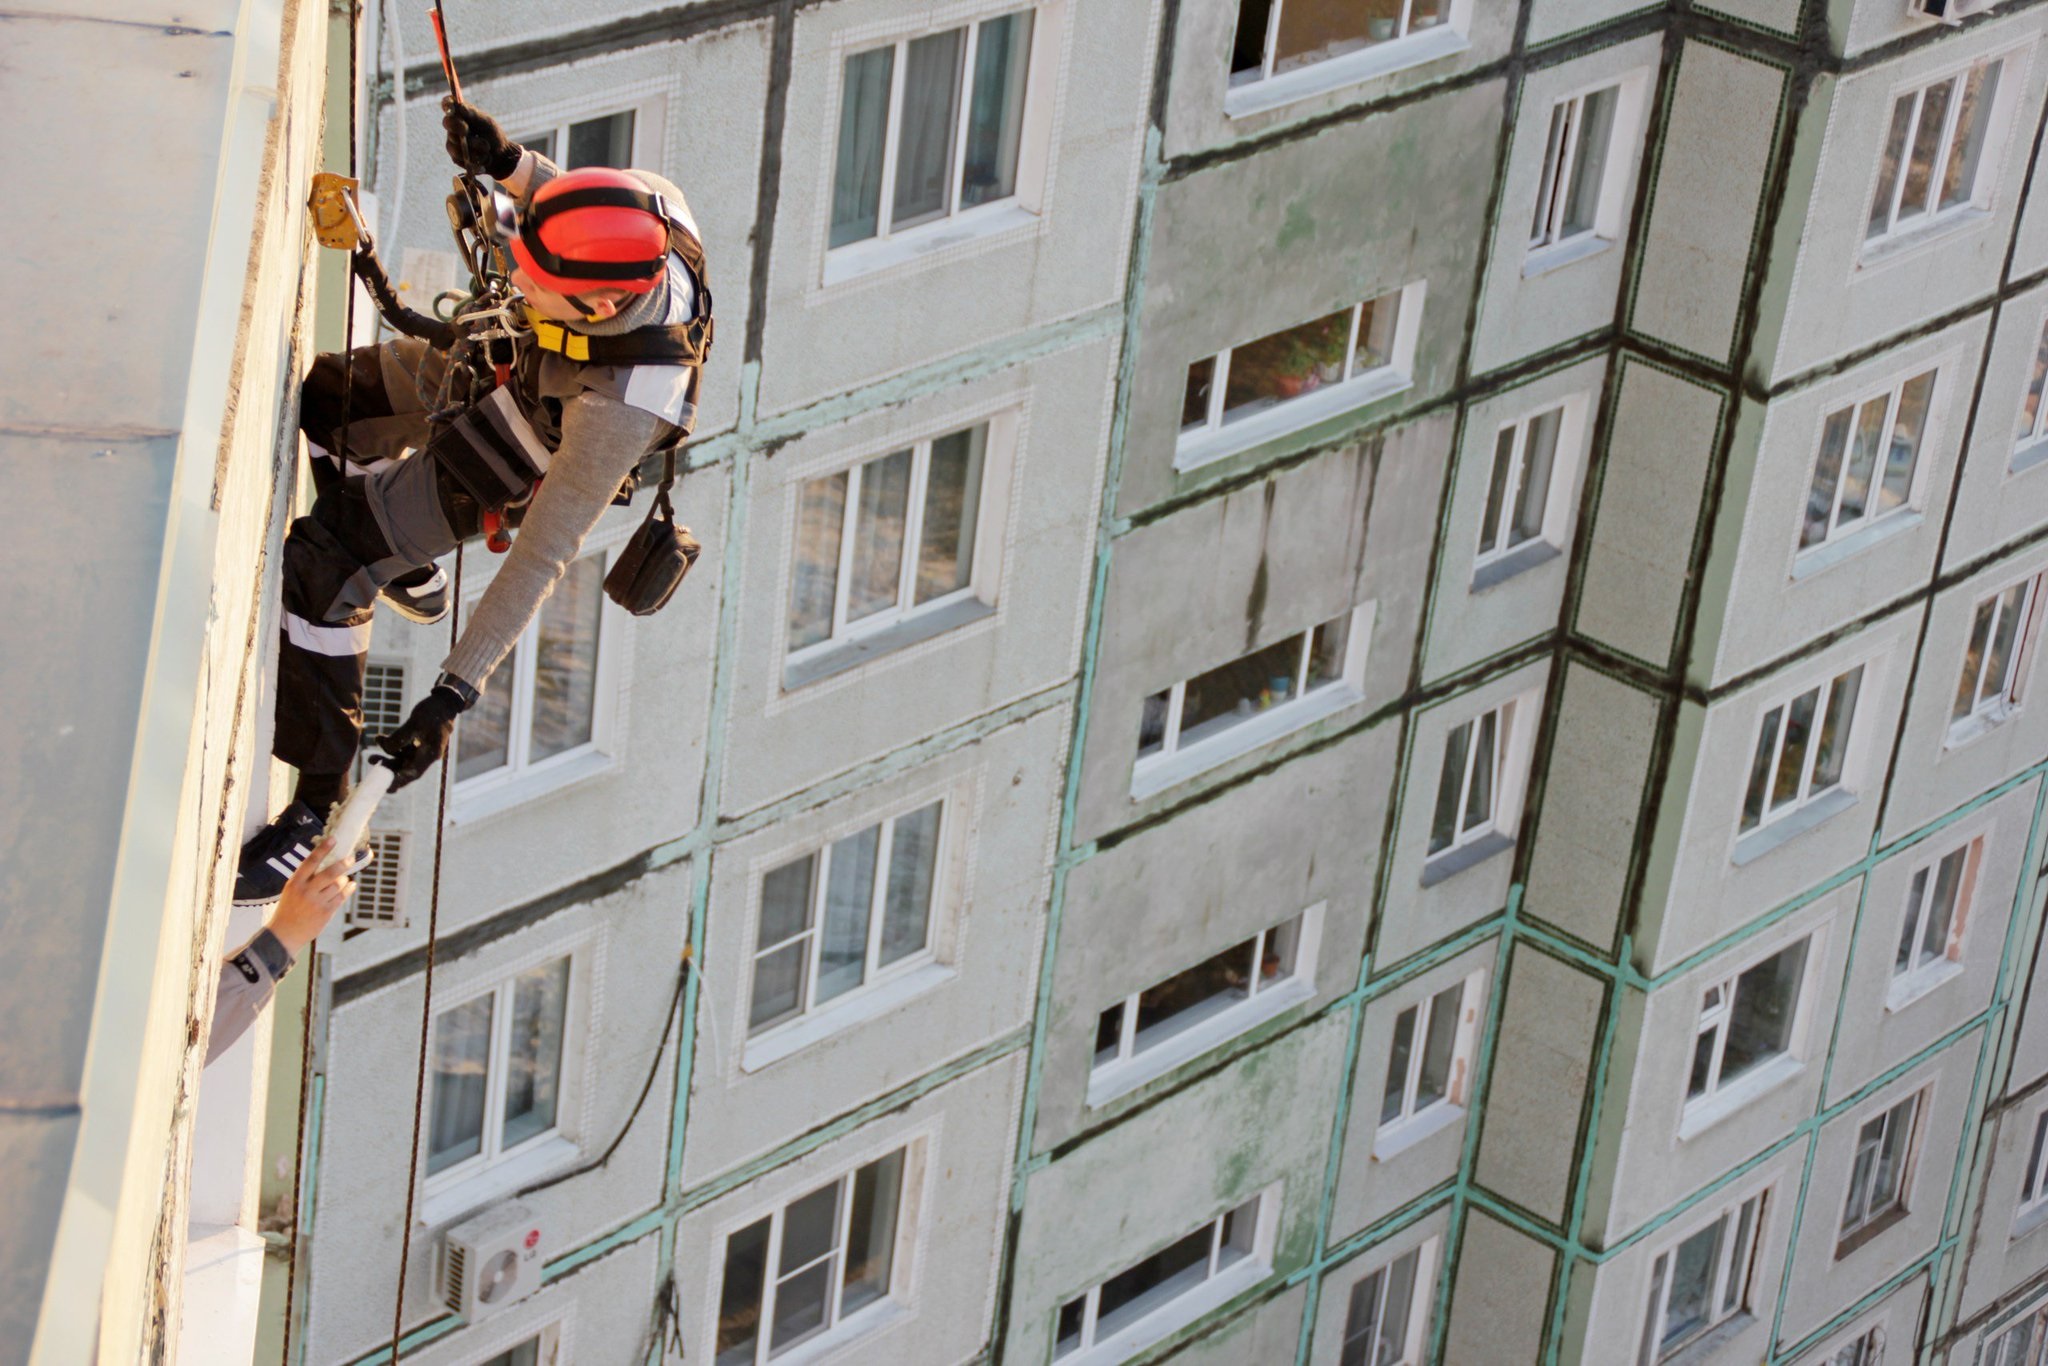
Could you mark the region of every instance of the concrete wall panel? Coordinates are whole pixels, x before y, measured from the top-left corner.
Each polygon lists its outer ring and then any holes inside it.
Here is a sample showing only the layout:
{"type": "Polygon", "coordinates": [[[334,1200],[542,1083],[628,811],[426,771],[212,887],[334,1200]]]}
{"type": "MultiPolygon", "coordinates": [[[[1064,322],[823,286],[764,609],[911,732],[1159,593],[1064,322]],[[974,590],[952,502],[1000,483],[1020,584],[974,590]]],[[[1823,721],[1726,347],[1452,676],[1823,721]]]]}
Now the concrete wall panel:
{"type": "Polygon", "coordinates": [[[1555,1252],[1484,1213],[1474,1210],[1467,1220],[1458,1254],[1450,1320],[1443,1361],[1520,1362],[1545,1337],[1548,1297],[1556,1260],[1555,1252]]]}
{"type": "Polygon", "coordinates": [[[1558,1222],[1564,1221],[1578,1146],[1562,1136],[1576,1135],[1597,1044],[1604,993],[1600,980],[1533,949],[1517,948],[1510,965],[1475,1172],[1476,1180],[1522,1207],[1558,1222]],[[1528,1141],[1532,1133],[1556,1135],[1557,1140],[1539,1144],[1528,1141]]]}

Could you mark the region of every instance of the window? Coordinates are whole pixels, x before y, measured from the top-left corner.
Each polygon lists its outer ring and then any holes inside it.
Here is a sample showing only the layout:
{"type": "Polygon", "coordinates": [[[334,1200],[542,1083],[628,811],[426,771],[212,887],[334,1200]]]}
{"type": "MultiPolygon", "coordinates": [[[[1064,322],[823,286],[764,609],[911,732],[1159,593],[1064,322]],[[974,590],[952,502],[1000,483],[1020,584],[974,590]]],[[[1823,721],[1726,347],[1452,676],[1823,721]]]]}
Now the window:
{"type": "Polygon", "coordinates": [[[1549,407],[1501,427],[1497,434],[1475,559],[1475,587],[1495,579],[1484,572],[1493,565],[1511,573],[1510,564],[1524,559],[1515,552],[1560,541],[1563,505],[1569,493],[1565,467],[1569,464],[1569,452],[1560,460],[1560,446],[1566,426],[1567,406],[1549,407]]]}
{"type": "Polygon", "coordinates": [[[1731,1084],[1775,1059],[1791,1054],[1811,940],[1805,937],[1745,969],[1707,987],[1703,993],[1687,1093],[1687,1110],[1727,1091],[1731,1084]]]}
{"type": "Polygon", "coordinates": [[[1430,859],[1481,844],[1489,836],[1498,836],[1500,848],[1512,841],[1511,825],[1517,814],[1509,793],[1509,754],[1523,701],[1512,700],[1452,729],[1446,737],[1428,847],[1430,859]]]}
{"type": "Polygon", "coordinates": [[[2003,65],[1993,59],[1896,97],[1866,227],[1866,245],[1895,240],[1982,205],[1989,193],[1982,161],[2003,65]]]}
{"type": "Polygon", "coordinates": [[[1826,683],[1803,691],[1790,701],[1768,709],[1761,720],[1739,828],[1744,834],[1789,815],[1842,785],[1852,725],[1865,667],[1857,664],[1826,683]]]}
{"type": "Polygon", "coordinates": [[[1113,1005],[1100,1013],[1090,1080],[1090,1104],[1099,1104],[1249,1029],[1312,993],[1311,971],[1323,910],[1319,904],[1113,1005]]]}
{"type": "Polygon", "coordinates": [[[1916,472],[1937,371],[1930,370],[1826,414],[1800,536],[1801,552],[1843,540],[1911,507],[1915,497],[1916,472]]]}
{"type": "Polygon", "coordinates": [[[558,1344],[557,1330],[552,1327],[538,1335],[528,1338],[482,1362],[479,1366],[554,1366],[558,1344]]]}
{"type": "Polygon", "coordinates": [[[1434,1241],[1409,1251],[1354,1283],[1348,1300],[1339,1366],[1421,1366],[1428,1324],[1427,1303],[1434,1257],[1434,1241]]]}
{"type": "Polygon", "coordinates": [[[1597,229],[1621,90],[1616,84],[1561,100],[1552,109],[1529,240],[1532,252],[1592,235],[1597,229]]]}
{"type": "Polygon", "coordinates": [[[1348,683],[1355,689],[1362,665],[1370,619],[1360,608],[1158,692],[1145,699],[1141,713],[1136,774],[1141,775],[1174,755],[1216,762],[1252,746],[1225,740],[1231,732],[1255,732],[1254,745],[1312,718],[1303,713],[1311,699],[1348,683]]]}
{"type": "Polygon", "coordinates": [[[1902,983],[1925,989],[1944,979],[1960,961],[1963,937],[1983,851],[1983,841],[1980,837],[1947,852],[1931,864],[1918,868],[1911,877],[1893,972],[1895,987],[1890,1005],[1900,1005],[1920,992],[1904,997],[1896,987],[1902,983]]]}
{"type": "Polygon", "coordinates": [[[805,483],[800,490],[788,625],[791,659],[795,662],[973,597],[975,563],[990,427],[984,423],[903,448],[805,483]]]}
{"type": "Polygon", "coordinates": [[[430,1178],[466,1173],[489,1165],[555,1132],[564,1090],[565,1044],[571,961],[566,955],[521,972],[487,992],[436,1013],[432,1031],[432,1061],[426,1167],[430,1178]]]}
{"type": "MultiPolygon", "coordinates": [[[[1477,972],[1402,1010],[1396,1017],[1378,1125],[1383,1136],[1416,1120],[1454,1113],[1467,1099],[1484,975],[1477,972]]],[[[1389,1155],[1376,1143],[1381,1156],[1389,1155]]]]}
{"type": "Polygon", "coordinates": [[[1370,0],[1357,4],[1331,4],[1310,0],[1239,0],[1239,12],[1232,52],[1229,85],[1235,87],[1275,77],[1423,33],[1446,24],[1451,15],[1451,0],[1370,0]]]}
{"type": "Polygon", "coordinates": [[[1717,1325],[1747,1310],[1764,1213],[1765,1197],[1761,1192],[1728,1209],[1655,1259],[1639,1356],[1639,1366],[1665,1361],[1717,1325]]]}
{"type": "Polygon", "coordinates": [[[938,871],[943,802],[885,819],[767,872],[763,877],[749,1016],[749,1035],[758,1035],[920,961],[930,948],[933,893],[938,871]]]}
{"type": "Polygon", "coordinates": [[[567,170],[588,167],[628,168],[633,164],[636,115],[631,109],[583,120],[559,124],[516,139],[523,145],[567,170]]]}
{"type": "Polygon", "coordinates": [[[1981,1359],[1982,1366],[2040,1366],[2041,1357],[2035,1354],[2048,1345],[2048,1312],[2037,1311],[1996,1333],[1989,1341],[1981,1359]]]}
{"type": "MultiPolygon", "coordinates": [[[[2048,441],[2048,404],[2043,403],[2044,387],[2048,387],[2048,324],[2044,324],[2042,335],[2036,349],[2032,370],[2020,413],[2015,444],[2016,450],[2037,457],[2039,453],[2029,449],[2048,441]]],[[[2039,462],[2037,458],[2023,458],[2016,456],[2014,463],[2016,468],[2027,467],[2039,462]]]]}
{"type": "Polygon", "coordinates": [[[831,204],[830,248],[884,238],[1017,197],[1035,12],[1025,10],[855,53],[845,59],[831,204]]]}
{"type": "Polygon", "coordinates": [[[1053,1357],[1056,1361],[1099,1350],[1104,1360],[1190,1321],[1219,1301],[1203,1297],[1193,1306],[1186,1301],[1203,1286],[1240,1267],[1252,1274],[1230,1278],[1230,1284],[1247,1283],[1265,1273],[1271,1234],[1265,1214],[1270,1192],[1258,1195],[1063,1304],[1058,1317],[1053,1357]]]}
{"type": "Polygon", "coordinates": [[[1884,1337],[1882,1327],[1873,1327],[1837,1348],[1833,1354],[1826,1358],[1826,1366],[1880,1366],[1883,1358],[1884,1337]]]}
{"type": "Polygon", "coordinates": [[[1892,1216],[1904,1213],[1922,1096],[1916,1092],[1866,1120],[1858,1130],[1849,1183],[1838,1234],[1838,1258],[1890,1223],[1892,1216]]]}
{"type": "Polygon", "coordinates": [[[1240,435],[1248,445],[1391,393],[1407,385],[1419,322],[1422,288],[1409,286],[1199,359],[1188,367],[1176,465],[1182,468],[1229,452],[1240,435]]]}
{"type": "Polygon", "coordinates": [[[602,639],[604,556],[596,553],[573,562],[509,656],[499,666],[477,704],[462,718],[456,733],[455,781],[472,791],[524,774],[558,766],[597,747],[604,708],[600,684],[604,677],[602,639]]]}
{"type": "Polygon", "coordinates": [[[2020,1193],[2019,1210],[2023,1216],[2048,1205],[2048,1109],[2036,1118],[2020,1193]]]}
{"type": "Polygon", "coordinates": [[[2027,579],[2003,589],[1977,603],[1951,710],[1951,741],[1964,739],[2007,718],[2019,704],[2023,671],[2038,611],[2039,579],[2027,579]]]}
{"type": "Polygon", "coordinates": [[[903,1147],[807,1193],[730,1235],[726,1242],[714,1359],[716,1366],[748,1366],[769,1361],[844,1324],[891,1297],[898,1274],[899,1223],[913,1150],[903,1147]]]}

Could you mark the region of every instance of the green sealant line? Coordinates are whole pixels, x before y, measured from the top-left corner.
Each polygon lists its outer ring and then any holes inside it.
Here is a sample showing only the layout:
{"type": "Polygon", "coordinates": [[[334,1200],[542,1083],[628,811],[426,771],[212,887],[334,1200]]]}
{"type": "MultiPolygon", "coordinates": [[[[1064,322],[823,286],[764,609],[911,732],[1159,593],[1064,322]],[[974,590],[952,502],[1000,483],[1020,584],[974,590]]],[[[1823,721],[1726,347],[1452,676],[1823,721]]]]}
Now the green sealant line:
{"type": "MultiPolygon", "coordinates": [[[[317,1193],[318,1160],[324,1113],[324,1069],[314,1071],[309,1081],[305,1149],[301,1182],[297,1255],[310,1261],[317,1193]]],[[[311,1295],[311,1267],[302,1267],[295,1302],[285,1304],[285,1313],[292,1321],[293,1366],[304,1363],[306,1350],[306,1321],[311,1295]]],[[[309,981],[306,1008],[310,1012],[319,1008],[318,993],[311,989],[315,984],[309,981]]],[[[325,1031],[324,1017],[319,1028],[325,1031]]]]}

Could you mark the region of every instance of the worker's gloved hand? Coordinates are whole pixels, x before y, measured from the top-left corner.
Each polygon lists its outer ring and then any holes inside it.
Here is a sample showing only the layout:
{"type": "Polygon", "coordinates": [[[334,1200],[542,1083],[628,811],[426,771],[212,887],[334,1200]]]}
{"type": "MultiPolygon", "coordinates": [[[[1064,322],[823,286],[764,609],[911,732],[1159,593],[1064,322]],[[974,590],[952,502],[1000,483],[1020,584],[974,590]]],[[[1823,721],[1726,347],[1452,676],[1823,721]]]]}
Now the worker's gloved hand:
{"type": "Polygon", "coordinates": [[[396,791],[422,776],[445,756],[457,718],[476,700],[476,694],[465,685],[444,674],[395,732],[375,738],[375,742],[390,758],[372,760],[384,763],[394,771],[392,789],[396,791]]]}
{"type": "Polygon", "coordinates": [[[495,120],[477,108],[450,95],[442,100],[447,153],[453,162],[471,174],[481,174],[504,180],[517,170],[524,148],[507,137],[495,120]]]}

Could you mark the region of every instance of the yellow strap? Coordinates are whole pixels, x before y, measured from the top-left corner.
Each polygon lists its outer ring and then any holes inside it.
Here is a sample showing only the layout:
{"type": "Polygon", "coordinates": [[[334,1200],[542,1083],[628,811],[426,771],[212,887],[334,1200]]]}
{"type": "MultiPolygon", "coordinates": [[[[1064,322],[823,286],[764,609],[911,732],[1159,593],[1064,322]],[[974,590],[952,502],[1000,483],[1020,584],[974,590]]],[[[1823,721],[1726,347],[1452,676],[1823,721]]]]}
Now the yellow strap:
{"type": "Polygon", "coordinates": [[[560,324],[547,319],[529,306],[528,316],[537,343],[544,349],[562,354],[568,359],[578,362],[588,362],[590,358],[588,337],[572,332],[560,324]]]}

